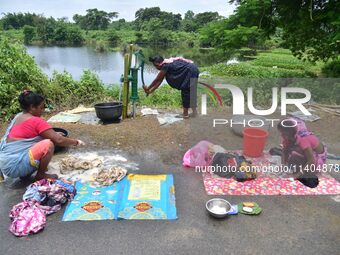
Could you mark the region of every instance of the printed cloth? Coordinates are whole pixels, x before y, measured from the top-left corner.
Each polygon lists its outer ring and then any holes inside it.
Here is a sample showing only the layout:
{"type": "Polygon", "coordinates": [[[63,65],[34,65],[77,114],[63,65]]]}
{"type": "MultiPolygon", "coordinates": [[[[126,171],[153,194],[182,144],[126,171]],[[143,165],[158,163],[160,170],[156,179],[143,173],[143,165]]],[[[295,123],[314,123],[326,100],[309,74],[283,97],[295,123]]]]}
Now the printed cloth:
{"type": "Polygon", "coordinates": [[[11,211],[9,216],[12,221],[12,223],[9,228],[9,231],[15,235],[20,237],[39,232],[39,231],[45,227],[46,223],[46,216],[43,210],[39,209],[39,204],[34,201],[23,201],[13,207],[11,211]]]}
{"type": "MultiPolygon", "coordinates": [[[[306,164],[306,159],[303,150],[309,147],[313,149],[319,144],[319,139],[312,133],[314,132],[309,131],[304,121],[300,119],[296,118],[288,118],[292,123],[296,122],[297,124],[295,128],[296,130],[295,140],[295,144],[290,144],[288,140],[283,139],[284,150],[287,151],[287,162],[293,161],[296,165],[302,165],[306,164]],[[300,149],[296,148],[297,145],[300,149]]],[[[326,163],[327,157],[327,149],[324,145],[324,152],[319,154],[314,151],[313,155],[315,163],[315,166],[321,166],[326,163]]]]}
{"type": "MultiPolygon", "coordinates": [[[[322,174],[319,178],[319,185],[315,188],[310,188],[306,186],[299,181],[292,178],[284,178],[280,177],[280,168],[275,168],[272,164],[273,160],[269,154],[265,153],[262,157],[256,158],[247,158],[252,162],[252,166],[256,167],[258,176],[255,180],[251,180],[243,182],[239,182],[233,178],[228,179],[226,178],[220,177],[207,171],[204,167],[202,170],[203,180],[206,192],[209,195],[340,195],[340,184],[337,180],[326,174],[322,174]],[[274,167],[274,171],[270,170],[270,164],[274,167]],[[277,169],[277,174],[275,171],[277,169]]],[[[239,153],[241,151],[234,151],[239,153]]]]}
{"type": "Polygon", "coordinates": [[[42,179],[42,180],[35,182],[27,187],[27,190],[23,196],[23,200],[34,200],[38,202],[42,203],[47,199],[45,198],[52,199],[58,203],[64,204],[68,199],[73,199],[73,198],[75,194],[75,190],[73,188],[73,192],[70,192],[64,185],[60,185],[61,181],[57,182],[51,179],[42,179]]]}
{"type": "Polygon", "coordinates": [[[71,188],[72,185],[59,180],[55,181],[51,179],[43,179],[28,186],[23,198],[24,201],[14,206],[10,212],[9,216],[12,222],[9,228],[10,232],[17,236],[25,236],[31,234],[36,233],[44,228],[46,224],[46,216],[55,212],[61,209],[61,205],[65,203],[69,199],[73,199],[76,192],[75,187],[71,188]]]}
{"type": "Polygon", "coordinates": [[[32,164],[32,154],[30,148],[35,144],[43,140],[43,138],[39,136],[32,138],[28,139],[24,139],[7,143],[7,138],[16,120],[22,113],[18,113],[12,121],[7,129],[5,134],[2,139],[0,145],[0,171],[7,176],[14,178],[28,176],[32,174],[37,168],[37,164],[32,164]]]}
{"type": "Polygon", "coordinates": [[[319,179],[319,185],[315,188],[310,188],[304,185],[299,181],[292,178],[281,178],[261,177],[251,181],[239,182],[233,179],[229,179],[213,176],[209,173],[205,172],[203,175],[203,180],[206,191],[208,195],[340,195],[340,183],[330,176],[322,175],[319,179]]]}
{"type": "Polygon", "coordinates": [[[166,73],[165,78],[168,84],[173,88],[180,90],[189,90],[192,84],[193,87],[199,76],[199,71],[196,65],[192,61],[186,60],[182,58],[173,58],[168,60],[164,60],[161,66],[162,70],[166,73]]]}
{"type": "Polygon", "coordinates": [[[173,62],[177,60],[181,60],[188,63],[193,63],[193,61],[188,59],[186,59],[182,57],[172,57],[168,59],[164,59],[162,63],[159,65],[161,66],[165,64],[173,63],[173,62]]]}

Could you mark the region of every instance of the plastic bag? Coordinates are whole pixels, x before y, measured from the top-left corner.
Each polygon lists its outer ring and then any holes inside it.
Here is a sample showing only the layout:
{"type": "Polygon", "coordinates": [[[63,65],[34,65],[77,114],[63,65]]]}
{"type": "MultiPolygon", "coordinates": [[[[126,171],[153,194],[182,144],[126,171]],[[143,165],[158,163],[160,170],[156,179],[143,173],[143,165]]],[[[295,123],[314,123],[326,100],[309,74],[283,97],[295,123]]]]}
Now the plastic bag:
{"type": "Polygon", "coordinates": [[[190,149],[184,154],[183,161],[183,166],[188,167],[198,167],[209,166],[212,160],[212,156],[209,152],[209,149],[213,147],[215,145],[207,141],[202,141],[190,149]]]}

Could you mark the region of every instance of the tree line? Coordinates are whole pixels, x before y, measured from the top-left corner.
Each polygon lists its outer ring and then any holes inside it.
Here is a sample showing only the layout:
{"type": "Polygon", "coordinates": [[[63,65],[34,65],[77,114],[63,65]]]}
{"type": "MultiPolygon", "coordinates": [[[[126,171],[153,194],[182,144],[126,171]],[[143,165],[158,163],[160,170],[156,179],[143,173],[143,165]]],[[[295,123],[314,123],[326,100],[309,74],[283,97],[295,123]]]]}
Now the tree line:
{"type": "Polygon", "coordinates": [[[135,20],[130,22],[123,19],[118,19],[118,12],[108,12],[96,9],[88,9],[85,15],[75,14],[70,22],[67,18],[62,18],[56,19],[52,17],[45,17],[41,14],[29,13],[5,13],[1,19],[0,24],[3,30],[18,29],[23,29],[24,33],[24,40],[26,44],[30,44],[34,40],[40,41],[44,44],[56,44],[81,45],[84,41],[84,34],[82,30],[86,32],[90,30],[110,30],[111,34],[108,39],[114,44],[118,39],[114,32],[118,30],[136,30],[136,41],[143,43],[155,42],[158,43],[167,43],[169,35],[166,35],[171,31],[196,32],[208,23],[217,20],[221,18],[217,12],[212,12],[196,13],[189,11],[185,14],[183,20],[181,14],[175,14],[171,12],[162,11],[159,7],[152,7],[150,8],[142,8],[136,11],[135,16],[135,20]],[[148,32],[147,39],[142,37],[144,32],[148,32]]]}
{"type": "MultiPolygon", "coordinates": [[[[190,10],[184,15],[163,11],[159,7],[141,8],[135,12],[135,20],[129,22],[124,19],[118,19],[118,12],[107,12],[96,9],[88,9],[85,15],[74,14],[72,23],[67,18],[55,19],[51,17],[47,18],[40,14],[22,13],[6,13],[0,21],[0,26],[3,30],[16,29],[24,29],[24,42],[28,44],[35,40],[40,41],[44,44],[59,44],[82,45],[89,30],[108,31],[105,40],[109,41],[112,46],[117,45],[120,39],[116,31],[133,31],[133,38],[128,42],[147,43],[160,43],[164,44],[171,43],[172,37],[191,38],[198,38],[200,46],[216,48],[225,51],[244,47],[255,48],[265,45],[273,38],[277,38],[281,47],[289,48],[295,56],[312,61],[334,59],[339,58],[340,38],[340,1],[335,0],[230,0],[230,3],[236,4],[237,8],[228,18],[222,17],[216,12],[205,12],[196,14],[190,10]]],[[[195,43],[187,43],[192,46],[195,43]]]]}
{"type": "Polygon", "coordinates": [[[238,48],[246,46],[250,47],[261,44],[271,37],[276,36],[282,38],[282,46],[291,50],[294,55],[301,59],[305,59],[314,62],[318,60],[338,59],[340,46],[340,1],[336,0],[234,0],[230,0],[230,3],[236,4],[237,8],[233,15],[209,24],[201,30],[201,40],[204,45],[214,47],[225,49],[232,48],[238,48]]]}

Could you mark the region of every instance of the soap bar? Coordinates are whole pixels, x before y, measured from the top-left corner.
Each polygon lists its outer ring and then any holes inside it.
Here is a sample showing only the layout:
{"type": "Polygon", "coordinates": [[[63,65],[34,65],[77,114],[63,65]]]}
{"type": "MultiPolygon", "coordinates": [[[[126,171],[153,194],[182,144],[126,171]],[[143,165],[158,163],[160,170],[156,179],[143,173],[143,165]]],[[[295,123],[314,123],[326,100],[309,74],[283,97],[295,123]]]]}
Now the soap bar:
{"type": "Polygon", "coordinates": [[[242,210],[249,213],[253,212],[253,209],[249,207],[243,207],[243,209],[242,210]]]}

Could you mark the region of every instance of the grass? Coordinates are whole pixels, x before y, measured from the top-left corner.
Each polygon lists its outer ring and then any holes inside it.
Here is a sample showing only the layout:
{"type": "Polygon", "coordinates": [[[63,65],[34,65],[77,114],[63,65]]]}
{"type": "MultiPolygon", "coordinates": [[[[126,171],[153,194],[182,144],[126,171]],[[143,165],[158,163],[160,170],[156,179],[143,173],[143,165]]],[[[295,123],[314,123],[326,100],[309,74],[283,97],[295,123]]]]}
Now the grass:
{"type": "MultiPolygon", "coordinates": [[[[340,84],[334,80],[316,79],[261,79],[264,78],[307,78],[322,77],[321,73],[321,69],[324,63],[318,62],[314,64],[302,61],[294,57],[290,51],[285,49],[275,49],[271,51],[259,51],[256,56],[251,56],[252,60],[228,65],[225,63],[216,64],[206,68],[201,69],[209,73],[202,78],[209,78],[211,84],[215,84],[217,79],[220,84],[222,79],[224,83],[237,85],[245,94],[248,87],[253,87],[255,100],[256,104],[264,106],[271,104],[272,96],[272,87],[278,87],[287,86],[287,84],[292,87],[306,88],[312,93],[312,100],[319,103],[332,104],[340,104],[340,99],[339,95],[340,91],[340,84]],[[262,78],[260,79],[251,79],[253,78],[262,78]]],[[[230,105],[232,99],[230,93],[223,90],[219,91],[224,103],[230,105]]]]}
{"type": "MultiPolygon", "coordinates": [[[[140,97],[139,101],[139,105],[151,107],[170,108],[177,108],[181,107],[181,95],[179,90],[173,89],[166,85],[163,85],[159,88],[156,91],[147,97],[143,89],[139,89],[138,92],[138,96],[140,97]]],[[[106,90],[106,95],[115,100],[119,100],[119,93],[120,87],[114,85],[107,89],[106,90]]]]}
{"type": "Polygon", "coordinates": [[[252,60],[229,65],[222,63],[216,64],[206,68],[203,68],[203,71],[208,71],[212,76],[225,77],[243,77],[266,78],[276,78],[299,77],[315,77],[320,75],[322,63],[314,64],[302,61],[293,56],[289,50],[283,49],[275,49],[271,51],[261,51],[255,56],[251,56],[252,60]]]}

